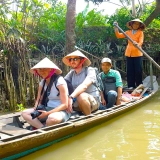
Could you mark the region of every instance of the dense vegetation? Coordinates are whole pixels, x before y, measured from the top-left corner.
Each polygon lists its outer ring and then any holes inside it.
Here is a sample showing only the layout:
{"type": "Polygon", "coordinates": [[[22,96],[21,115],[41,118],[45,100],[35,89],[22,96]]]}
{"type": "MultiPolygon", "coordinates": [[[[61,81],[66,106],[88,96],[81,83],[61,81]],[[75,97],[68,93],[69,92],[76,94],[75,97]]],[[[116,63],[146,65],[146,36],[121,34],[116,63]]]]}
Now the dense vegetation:
{"type": "MultiPolygon", "coordinates": [[[[35,91],[39,82],[29,73],[30,67],[40,59],[45,56],[49,56],[62,67],[61,58],[65,53],[65,33],[66,13],[67,9],[66,5],[55,1],[51,1],[47,2],[38,0],[24,0],[18,3],[17,7],[11,7],[12,3],[8,0],[7,3],[1,3],[0,10],[0,34],[1,62],[2,67],[4,67],[3,73],[1,79],[1,93],[3,93],[0,98],[1,110],[17,110],[24,106],[32,105],[36,96],[35,91]]],[[[88,12],[88,7],[87,5],[83,12],[76,15],[76,25],[75,29],[76,35],[76,45],[81,48],[99,57],[106,56],[110,56],[111,58],[118,59],[123,57],[126,44],[126,40],[116,40],[113,29],[113,23],[116,19],[122,29],[126,30],[125,23],[131,19],[126,9],[122,8],[117,10],[115,14],[110,16],[101,14],[103,13],[94,9],[88,12]]],[[[150,55],[154,57],[158,55],[160,51],[159,40],[160,42],[160,29],[160,16],[153,21],[145,31],[145,39],[144,48],[150,55]]],[[[147,6],[141,20],[145,20],[147,16],[151,13],[154,8],[155,2],[151,5],[147,6]]]]}

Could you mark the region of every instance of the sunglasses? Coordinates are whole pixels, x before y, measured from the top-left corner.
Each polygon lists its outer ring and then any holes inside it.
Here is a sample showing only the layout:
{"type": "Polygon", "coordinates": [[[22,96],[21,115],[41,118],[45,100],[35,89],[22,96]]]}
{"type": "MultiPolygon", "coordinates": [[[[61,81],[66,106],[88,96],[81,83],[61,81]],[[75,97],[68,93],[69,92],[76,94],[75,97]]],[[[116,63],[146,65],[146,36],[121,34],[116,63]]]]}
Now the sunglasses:
{"type": "Polygon", "coordinates": [[[80,58],[69,58],[69,62],[74,61],[79,61],[77,60],[82,58],[80,58]]]}

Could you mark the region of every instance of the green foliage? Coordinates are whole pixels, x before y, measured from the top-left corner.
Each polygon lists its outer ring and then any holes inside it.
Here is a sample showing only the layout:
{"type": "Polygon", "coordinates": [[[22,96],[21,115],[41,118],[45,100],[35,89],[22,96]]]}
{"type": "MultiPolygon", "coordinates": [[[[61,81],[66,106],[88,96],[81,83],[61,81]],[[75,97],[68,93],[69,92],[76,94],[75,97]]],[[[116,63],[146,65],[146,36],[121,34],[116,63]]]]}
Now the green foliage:
{"type": "Polygon", "coordinates": [[[129,14],[129,11],[124,8],[120,8],[122,9],[116,10],[116,13],[110,16],[110,18],[108,22],[108,24],[109,22],[112,26],[115,21],[119,23],[117,24],[124,30],[126,30],[127,29],[126,24],[126,23],[132,19],[129,14]]]}
{"type": "Polygon", "coordinates": [[[59,32],[63,31],[64,30],[65,30],[66,13],[66,5],[65,5],[61,3],[57,4],[54,8],[50,8],[44,11],[44,13],[41,17],[40,21],[41,23],[39,24],[43,26],[41,27],[48,28],[50,30],[55,30],[59,32]]]}
{"type": "Polygon", "coordinates": [[[98,42],[99,40],[106,41],[106,39],[109,37],[106,37],[106,31],[107,27],[103,26],[104,27],[96,26],[93,26],[89,27],[84,27],[83,26],[82,31],[77,30],[76,34],[77,36],[77,42],[79,39],[83,39],[84,41],[88,41],[88,39],[92,41],[93,42],[98,42]]]}
{"type": "Polygon", "coordinates": [[[160,51],[160,44],[159,46],[160,39],[160,35],[159,37],[160,33],[160,29],[155,29],[149,28],[144,31],[145,39],[143,47],[150,56],[157,56],[158,58],[160,51]]]}
{"type": "Polygon", "coordinates": [[[76,17],[76,28],[80,30],[84,28],[82,27],[91,26],[106,26],[107,24],[107,22],[109,18],[107,15],[102,15],[101,11],[96,11],[96,9],[94,9],[90,11],[89,12],[84,14],[84,12],[79,13],[76,17]]]}
{"type": "Polygon", "coordinates": [[[103,41],[100,39],[95,43],[93,43],[89,40],[86,41],[88,42],[85,42],[80,39],[77,43],[77,46],[82,49],[97,56],[103,56],[101,57],[106,56],[107,56],[112,53],[112,50],[110,49],[111,43],[107,43],[103,41]]]}
{"type": "MultiPolygon", "coordinates": [[[[124,30],[126,30],[127,29],[126,24],[129,21],[133,19],[129,13],[131,13],[131,8],[128,9],[128,10],[124,8],[119,8],[121,9],[117,9],[115,13],[116,14],[111,15],[109,19],[108,23],[113,24],[114,21],[117,21],[120,27],[124,30]]],[[[156,2],[153,2],[153,3],[149,5],[145,5],[145,6],[143,10],[143,15],[142,13],[141,17],[136,17],[139,18],[143,21],[145,21],[148,16],[152,13],[155,8],[156,2]]],[[[158,17],[154,19],[150,25],[149,24],[148,28],[160,28],[160,14],[158,17]]],[[[139,11],[137,14],[138,15],[140,15],[139,11]]]]}
{"type": "MultiPolygon", "coordinates": [[[[142,14],[141,20],[143,21],[153,12],[155,8],[156,2],[154,2],[150,5],[147,5],[144,9],[143,16],[142,14]]],[[[152,23],[149,24],[148,28],[160,28],[160,14],[159,16],[155,18],[152,22],[152,23]]]]}
{"type": "Polygon", "coordinates": [[[115,44],[116,48],[116,51],[117,57],[123,57],[124,56],[125,48],[127,48],[123,45],[121,45],[115,44]]]}
{"type": "Polygon", "coordinates": [[[98,12],[94,9],[89,12],[88,13],[86,17],[86,25],[91,26],[105,26],[108,19],[108,16],[103,16],[101,13],[101,11],[98,11],[98,12]]]}
{"type": "Polygon", "coordinates": [[[147,15],[149,15],[154,11],[156,4],[156,2],[154,2],[150,5],[146,5],[143,11],[144,11],[142,16],[141,19],[144,20],[149,16],[147,15]]]}
{"type": "Polygon", "coordinates": [[[17,110],[15,111],[22,111],[26,108],[22,105],[24,104],[17,104],[17,110]]]}

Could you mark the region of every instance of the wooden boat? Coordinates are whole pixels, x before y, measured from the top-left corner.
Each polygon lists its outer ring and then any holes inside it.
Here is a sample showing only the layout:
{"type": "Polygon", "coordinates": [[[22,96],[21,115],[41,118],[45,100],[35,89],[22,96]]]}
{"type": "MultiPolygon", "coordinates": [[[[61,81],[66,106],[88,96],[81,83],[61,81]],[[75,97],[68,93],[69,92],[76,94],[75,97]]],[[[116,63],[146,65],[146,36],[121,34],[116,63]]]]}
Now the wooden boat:
{"type": "Polygon", "coordinates": [[[141,104],[144,103],[153,96],[156,92],[151,92],[147,94],[149,95],[138,100],[134,100],[111,108],[106,110],[99,110],[92,114],[87,116],[79,116],[75,118],[71,117],[71,119],[67,122],[52,126],[39,129],[32,131],[25,129],[22,124],[22,120],[20,114],[21,113],[14,113],[0,116],[0,137],[1,135],[0,144],[0,159],[4,160],[15,159],[26,155],[38,150],[46,147],[53,144],[80,133],[94,126],[102,123],[135,108],[141,104]],[[5,123],[5,121],[11,119],[14,121],[11,123],[5,123]]]}

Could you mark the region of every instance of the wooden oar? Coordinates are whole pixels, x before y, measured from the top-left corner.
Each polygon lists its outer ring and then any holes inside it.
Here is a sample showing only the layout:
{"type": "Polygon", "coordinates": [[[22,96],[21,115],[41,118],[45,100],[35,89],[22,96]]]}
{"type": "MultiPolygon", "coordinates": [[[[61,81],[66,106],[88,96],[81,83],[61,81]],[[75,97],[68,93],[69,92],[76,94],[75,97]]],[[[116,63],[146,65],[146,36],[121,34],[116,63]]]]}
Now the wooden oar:
{"type": "Polygon", "coordinates": [[[142,48],[135,44],[133,40],[120,28],[116,22],[114,22],[113,25],[119,29],[126,37],[126,38],[132,42],[134,46],[140,50],[153,64],[160,70],[160,66],[146,53],[142,48]]]}

